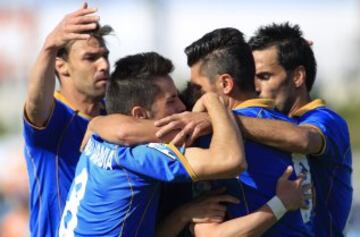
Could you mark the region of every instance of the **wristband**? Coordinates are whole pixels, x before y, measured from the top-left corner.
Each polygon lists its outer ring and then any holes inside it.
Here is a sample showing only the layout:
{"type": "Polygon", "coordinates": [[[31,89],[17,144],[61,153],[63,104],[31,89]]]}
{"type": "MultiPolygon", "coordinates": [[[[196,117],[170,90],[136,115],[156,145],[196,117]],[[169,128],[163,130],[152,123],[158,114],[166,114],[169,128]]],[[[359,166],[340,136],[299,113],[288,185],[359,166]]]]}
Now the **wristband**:
{"type": "Polygon", "coordinates": [[[282,202],[278,197],[279,196],[274,196],[272,199],[267,202],[268,207],[270,208],[277,220],[279,220],[287,211],[287,210],[282,202]]]}

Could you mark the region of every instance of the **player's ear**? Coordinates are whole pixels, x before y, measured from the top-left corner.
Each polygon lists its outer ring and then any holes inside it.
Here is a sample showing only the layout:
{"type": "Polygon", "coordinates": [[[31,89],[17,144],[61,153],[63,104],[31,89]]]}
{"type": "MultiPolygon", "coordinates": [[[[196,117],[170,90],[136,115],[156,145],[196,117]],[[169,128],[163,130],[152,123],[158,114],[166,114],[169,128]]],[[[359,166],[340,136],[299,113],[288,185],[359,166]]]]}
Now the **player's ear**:
{"type": "Polygon", "coordinates": [[[131,115],[136,118],[143,119],[148,119],[150,118],[150,114],[149,111],[144,108],[140,106],[134,106],[131,110],[131,115]]]}
{"type": "Polygon", "coordinates": [[[294,70],[293,75],[293,80],[296,88],[300,88],[303,85],[305,85],[306,75],[306,71],[304,67],[303,66],[299,66],[294,70]]]}
{"type": "Polygon", "coordinates": [[[232,92],[234,85],[233,77],[229,74],[226,73],[221,75],[218,78],[218,82],[221,89],[222,90],[224,95],[228,95],[232,92]]]}
{"type": "Polygon", "coordinates": [[[55,68],[59,75],[63,77],[69,77],[68,65],[67,63],[63,58],[57,57],[55,63],[55,68]]]}

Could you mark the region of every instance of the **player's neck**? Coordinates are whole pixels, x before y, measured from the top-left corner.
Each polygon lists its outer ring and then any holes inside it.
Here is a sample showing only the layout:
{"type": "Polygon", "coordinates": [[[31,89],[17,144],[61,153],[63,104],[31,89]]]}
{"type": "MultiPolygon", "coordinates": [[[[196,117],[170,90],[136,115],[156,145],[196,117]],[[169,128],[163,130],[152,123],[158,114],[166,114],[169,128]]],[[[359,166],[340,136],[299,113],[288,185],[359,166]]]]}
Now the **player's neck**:
{"type": "Polygon", "coordinates": [[[232,108],[237,105],[242,103],[248,100],[258,98],[256,92],[247,91],[247,92],[242,91],[238,91],[238,92],[233,94],[229,99],[229,106],[232,108]]]}
{"type": "Polygon", "coordinates": [[[297,96],[290,110],[289,111],[288,115],[291,117],[294,112],[295,112],[301,108],[305,105],[309,103],[312,100],[309,94],[308,93],[304,93],[298,96],[297,96]]]}
{"type": "Polygon", "coordinates": [[[61,95],[66,98],[66,99],[71,106],[78,111],[91,117],[94,117],[100,114],[101,106],[101,98],[92,98],[77,91],[62,88],[60,91],[61,95]]]}

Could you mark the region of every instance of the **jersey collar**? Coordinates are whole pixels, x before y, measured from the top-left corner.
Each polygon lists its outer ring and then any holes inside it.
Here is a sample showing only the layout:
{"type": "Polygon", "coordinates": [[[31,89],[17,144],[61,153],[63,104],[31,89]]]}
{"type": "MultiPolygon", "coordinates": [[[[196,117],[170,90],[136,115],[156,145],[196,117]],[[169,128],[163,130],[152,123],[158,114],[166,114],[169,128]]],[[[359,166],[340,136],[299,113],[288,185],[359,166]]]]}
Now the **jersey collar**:
{"type": "Polygon", "coordinates": [[[251,99],[235,104],[233,108],[234,110],[249,107],[260,107],[264,108],[273,109],[275,108],[275,105],[274,100],[270,99],[254,98],[256,99],[251,99]]]}
{"type": "MultiPolygon", "coordinates": [[[[61,102],[70,108],[74,111],[80,116],[84,118],[89,120],[93,118],[93,117],[89,115],[79,111],[76,107],[63,96],[59,91],[55,91],[54,93],[54,97],[61,102]]],[[[101,103],[101,111],[105,111],[104,104],[105,103],[101,103]]]]}
{"type": "Polygon", "coordinates": [[[317,108],[326,106],[325,101],[321,99],[315,99],[297,110],[293,113],[292,112],[291,117],[299,117],[303,115],[307,112],[317,108]]]}

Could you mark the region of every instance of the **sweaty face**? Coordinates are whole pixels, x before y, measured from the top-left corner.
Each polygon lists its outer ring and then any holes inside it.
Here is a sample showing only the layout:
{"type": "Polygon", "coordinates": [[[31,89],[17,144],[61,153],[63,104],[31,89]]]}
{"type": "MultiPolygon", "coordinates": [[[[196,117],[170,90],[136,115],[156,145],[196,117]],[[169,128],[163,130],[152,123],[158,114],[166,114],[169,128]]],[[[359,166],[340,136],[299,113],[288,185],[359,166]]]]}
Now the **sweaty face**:
{"type": "Polygon", "coordinates": [[[164,77],[159,77],[154,83],[159,87],[160,91],[158,95],[157,95],[151,108],[152,119],[160,119],[175,113],[179,113],[185,111],[185,106],[179,98],[177,89],[171,77],[168,76],[164,77]]]}
{"type": "Polygon", "coordinates": [[[255,60],[256,68],[255,86],[258,93],[260,97],[274,99],[277,108],[281,111],[286,114],[288,113],[291,107],[295,93],[295,87],[293,82],[290,77],[282,66],[278,64],[277,54],[277,50],[275,46],[262,50],[257,50],[253,51],[253,55],[255,60]]]}
{"type": "Polygon", "coordinates": [[[106,85],[109,78],[109,65],[108,56],[109,52],[104,43],[95,38],[91,38],[88,40],[81,40],[75,41],[70,50],[69,55],[67,62],[68,65],[69,75],[73,85],[77,91],[91,98],[101,98],[105,95],[106,85]]]}

